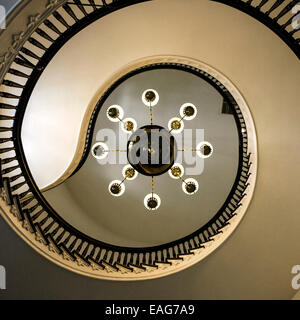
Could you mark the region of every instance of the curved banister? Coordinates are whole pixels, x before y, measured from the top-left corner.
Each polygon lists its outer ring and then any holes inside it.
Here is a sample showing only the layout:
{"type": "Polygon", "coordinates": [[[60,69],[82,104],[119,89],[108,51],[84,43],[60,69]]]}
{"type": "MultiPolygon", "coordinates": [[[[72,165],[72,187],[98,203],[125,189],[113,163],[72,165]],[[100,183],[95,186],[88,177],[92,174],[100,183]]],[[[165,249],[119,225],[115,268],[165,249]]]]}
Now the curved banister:
{"type": "MultiPolygon", "coordinates": [[[[109,3],[102,0],[102,6],[97,6],[93,1],[89,1],[92,12],[88,14],[81,1],[61,1],[61,6],[54,7],[51,15],[53,19],[49,20],[49,14],[38,20],[9,64],[7,62],[7,70],[2,81],[3,89],[0,93],[5,102],[1,103],[0,108],[4,110],[16,111],[14,116],[1,116],[0,120],[6,124],[0,130],[7,137],[0,139],[1,171],[0,179],[1,195],[2,199],[11,207],[11,213],[29,233],[34,234],[37,241],[47,247],[49,251],[62,256],[65,260],[75,263],[79,266],[90,267],[94,270],[104,270],[117,273],[141,273],[179,264],[196,252],[205,248],[230,225],[245,196],[251,171],[251,155],[249,151],[247,126],[242,112],[238,103],[226,87],[210,74],[200,69],[179,62],[171,63],[173,68],[186,68],[208,81],[218,90],[232,107],[240,138],[239,167],[236,179],[231,191],[223,206],[211,221],[190,235],[176,241],[158,246],[143,248],[118,247],[93,239],[71,226],[59,216],[42,195],[32,176],[25,157],[21,139],[21,131],[22,123],[27,104],[33,89],[44,69],[58,50],[73,36],[92,22],[110,13],[127,6],[150,0],[116,0],[109,3]],[[78,16],[71,6],[77,6],[83,17],[78,16]],[[74,20],[71,26],[66,20],[65,15],[74,20]],[[31,49],[26,48],[26,43],[31,43],[31,49]],[[47,33],[49,29],[56,35],[54,36],[47,33]],[[63,13],[57,9],[62,7],[63,13]],[[64,32],[62,27],[67,28],[64,32]],[[5,77],[6,73],[10,80],[5,77]]],[[[82,157],[82,162],[87,154],[92,133],[92,125],[97,115],[96,110],[91,119],[86,141],[86,147],[82,157]]]]}
{"type": "Polygon", "coordinates": [[[300,23],[297,28],[293,28],[293,21],[298,17],[299,21],[300,9],[291,14],[291,12],[300,2],[299,0],[290,0],[289,2],[285,2],[285,0],[260,0],[258,4],[254,5],[255,1],[251,0],[244,1],[240,0],[210,0],[212,1],[221,3],[235,8],[251,16],[262,23],[269,28],[279,36],[290,48],[300,60],[300,31],[300,23]],[[279,9],[275,14],[273,13],[279,9]]]}

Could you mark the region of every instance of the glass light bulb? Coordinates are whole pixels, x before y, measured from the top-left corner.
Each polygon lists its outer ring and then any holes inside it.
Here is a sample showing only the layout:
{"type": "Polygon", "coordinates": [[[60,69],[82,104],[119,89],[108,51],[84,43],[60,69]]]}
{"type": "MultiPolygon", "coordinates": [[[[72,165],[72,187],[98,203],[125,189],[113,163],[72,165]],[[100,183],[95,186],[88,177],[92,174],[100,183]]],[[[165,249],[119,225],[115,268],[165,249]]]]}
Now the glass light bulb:
{"type": "Polygon", "coordinates": [[[193,120],[197,115],[197,109],[194,104],[190,103],[186,103],[182,105],[180,109],[180,116],[186,120],[193,120]]]}
{"type": "Polygon", "coordinates": [[[110,194],[113,196],[118,197],[122,196],[123,195],[125,191],[125,186],[123,182],[119,180],[113,180],[109,185],[108,189],[110,194]]]}
{"type": "Polygon", "coordinates": [[[189,195],[193,195],[194,194],[198,191],[199,187],[198,181],[193,178],[187,178],[189,179],[185,179],[185,180],[182,184],[182,188],[185,193],[189,195]]]}
{"type": "Polygon", "coordinates": [[[94,144],[91,150],[91,152],[94,158],[98,159],[96,160],[101,160],[106,158],[108,155],[108,150],[109,150],[107,145],[106,144],[102,142],[99,142],[94,144]]]}
{"type": "Polygon", "coordinates": [[[120,123],[122,131],[126,133],[131,133],[137,130],[137,122],[132,118],[125,118],[127,119],[122,119],[124,120],[120,123]]]}
{"type": "Polygon", "coordinates": [[[142,95],[142,100],[145,105],[149,107],[151,106],[152,107],[156,105],[159,101],[159,95],[157,91],[153,89],[148,89],[144,91],[142,95]],[[148,99],[147,98],[148,93],[153,93],[154,95],[153,94],[154,98],[153,101],[151,101],[148,99]]]}
{"type": "Polygon", "coordinates": [[[128,180],[135,180],[137,178],[138,174],[138,173],[131,165],[127,165],[123,167],[122,173],[123,177],[127,179],[128,180]]]}
{"type": "Polygon", "coordinates": [[[157,210],[160,206],[161,205],[161,201],[160,197],[156,194],[155,193],[151,193],[147,195],[146,196],[144,199],[144,204],[147,209],[151,211],[157,210]]]}
{"type": "Polygon", "coordinates": [[[177,134],[182,132],[184,128],[184,123],[180,118],[176,117],[172,118],[171,118],[168,124],[168,128],[172,133],[177,134]]]}
{"type": "Polygon", "coordinates": [[[124,111],[122,107],[118,105],[111,105],[107,110],[107,117],[110,121],[115,122],[117,122],[123,119],[124,115],[124,111]]]}
{"type": "Polygon", "coordinates": [[[212,144],[206,141],[203,141],[197,145],[196,151],[197,155],[201,158],[208,158],[212,155],[214,150],[212,144]],[[206,150],[203,150],[203,148],[206,148],[206,150]],[[207,153],[207,154],[205,153],[206,151],[207,153]]]}
{"type": "Polygon", "coordinates": [[[177,163],[174,163],[174,164],[170,170],[168,172],[171,178],[176,179],[180,179],[184,174],[184,168],[181,164],[177,163]]]}

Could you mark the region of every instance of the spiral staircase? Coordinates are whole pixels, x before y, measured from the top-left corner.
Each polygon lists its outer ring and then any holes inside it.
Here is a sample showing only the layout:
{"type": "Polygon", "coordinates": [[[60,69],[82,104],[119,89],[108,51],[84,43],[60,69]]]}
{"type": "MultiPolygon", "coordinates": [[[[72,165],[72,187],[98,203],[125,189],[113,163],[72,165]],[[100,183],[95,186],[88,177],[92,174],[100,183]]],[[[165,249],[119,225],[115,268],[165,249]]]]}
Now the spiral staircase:
{"type": "MultiPolygon", "coordinates": [[[[300,1],[282,0],[244,1],[240,0],[218,1],[139,1],[120,0],[110,1],[59,1],[25,1],[16,7],[8,20],[7,29],[0,34],[2,57],[0,61],[1,96],[1,205],[3,217],[16,232],[39,253],[55,263],[77,273],[95,278],[115,280],[140,280],[156,278],[178,272],[206,258],[200,267],[194,266],[189,277],[206,277],[206,294],[193,287],[194,296],[208,297],[222,297],[289,298],[295,293],[290,286],[290,268],[297,263],[299,248],[297,238],[299,227],[297,192],[298,188],[297,172],[299,165],[297,107],[300,78],[300,31],[294,27],[298,12],[293,11],[300,1]],[[187,64],[208,81],[216,84],[234,107],[241,131],[240,158],[239,171],[231,192],[223,206],[210,222],[186,237],[158,246],[137,248],[117,246],[92,238],[65,221],[43,196],[43,191],[54,188],[80,170],[89,150],[97,113],[94,102],[118,79],[130,71],[163,61],[176,66],[187,64]],[[97,81],[102,82],[89,107],[84,104],[73,119],[67,114],[59,114],[62,119],[66,116],[66,125],[51,132],[54,142],[64,135],[76,132],[65,151],[70,162],[57,163],[51,179],[45,179],[46,167],[39,161],[34,162],[43,152],[43,141],[36,140],[36,150],[29,154],[24,146],[34,142],[22,138],[22,127],[37,133],[40,129],[30,127],[29,116],[39,117],[39,109],[29,105],[35,88],[47,73],[52,61],[64,52],[66,45],[87,29],[104,30],[98,35],[98,48],[105,47],[98,55],[103,73],[97,81]],[[220,267],[222,276],[229,275],[222,285],[215,281],[220,267]],[[238,230],[217,250],[207,257],[231,235],[241,221],[238,230]],[[145,39],[153,33],[151,44],[137,39],[145,39]],[[112,51],[117,44],[121,51],[114,55],[112,51]],[[235,276],[245,285],[233,284],[235,276]],[[253,275],[243,280],[245,270],[253,275]],[[252,279],[259,279],[261,284],[253,283],[252,279]],[[134,35],[135,23],[139,28],[134,35]],[[214,290],[208,291],[211,284],[214,290]]],[[[70,72],[72,66],[66,61],[62,72],[70,72]]],[[[57,115],[55,110],[48,110],[45,118],[57,115]]],[[[170,282],[172,287],[175,281],[175,274],[170,282]]],[[[85,60],[89,56],[82,54],[85,60]]],[[[81,56],[74,53],[77,59],[81,56]]]]}

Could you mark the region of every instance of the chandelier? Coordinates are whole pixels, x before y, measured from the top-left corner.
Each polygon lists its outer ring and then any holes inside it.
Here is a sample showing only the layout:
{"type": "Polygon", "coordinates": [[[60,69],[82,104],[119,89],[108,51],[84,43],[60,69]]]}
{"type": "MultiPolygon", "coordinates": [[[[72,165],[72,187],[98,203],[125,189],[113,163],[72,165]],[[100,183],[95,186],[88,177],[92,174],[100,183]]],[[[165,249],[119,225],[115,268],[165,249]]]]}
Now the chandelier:
{"type": "Polygon", "coordinates": [[[129,135],[126,150],[114,149],[110,149],[106,143],[102,142],[98,142],[94,144],[91,150],[92,156],[98,160],[102,160],[106,158],[110,152],[126,152],[127,156],[128,164],[123,167],[121,180],[112,180],[107,189],[113,197],[121,197],[125,192],[125,182],[134,180],[141,174],[150,178],[151,192],[144,197],[144,206],[151,211],[157,210],[161,204],[161,199],[159,195],[155,193],[155,177],[168,173],[171,178],[181,182],[183,192],[188,195],[193,195],[199,191],[199,184],[197,180],[193,178],[184,178],[185,171],[184,166],[176,161],[177,152],[194,151],[198,157],[205,159],[210,157],[213,152],[213,147],[211,143],[204,141],[198,143],[196,148],[186,149],[178,149],[174,135],[182,133],[185,120],[189,121],[194,119],[197,115],[197,109],[193,103],[184,103],[180,108],[178,117],[174,117],[169,120],[167,128],[154,124],[153,117],[153,108],[159,103],[159,95],[157,91],[153,89],[146,89],[142,95],[142,100],[144,104],[149,110],[150,119],[149,124],[139,128],[135,119],[128,117],[124,119],[124,111],[122,107],[118,105],[113,105],[108,108],[106,113],[109,120],[119,124],[122,131],[129,135]]]}

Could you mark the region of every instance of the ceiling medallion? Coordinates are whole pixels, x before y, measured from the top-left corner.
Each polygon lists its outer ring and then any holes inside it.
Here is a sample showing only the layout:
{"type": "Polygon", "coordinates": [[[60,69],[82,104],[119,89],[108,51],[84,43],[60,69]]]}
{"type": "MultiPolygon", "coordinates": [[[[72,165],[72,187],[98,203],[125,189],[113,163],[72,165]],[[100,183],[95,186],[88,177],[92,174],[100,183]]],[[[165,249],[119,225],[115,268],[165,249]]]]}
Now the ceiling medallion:
{"type": "MultiPolygon", "coordinates": [[[[128,163],[122,170],[123,180],[114,180],[109,184],[108,189],[109,193],[115,197],[121,197],[125,192],[125,182],[128,180],[133,180],[137,178],[139,174],[146,176],[151,177],[151,192],[144,199],[144,207],[151,211],[157,210],[160,206],[162,201],[159,195],[155,193],[155,177],[164,174],[168,172],[171,178],[179,180],[182,184],[182,189],[185,194],[190,195],[194,195],[199,190],[199,184],[197,180],[193,178],[184,178],[184,168],[182,164],[175,163],[178,152],[190,151],[195,152],[197,156],[204,159],[209,158],[213,153],[213,147],[211,143],[204,141],[199,142],[196,148],[192,149],[178,149],[174,135],[182,133],[184,128],[184,120],[189,121],[195,119],[198,113],[196,106],[191,103],[185,103],[181,106],[179,111],[180,117],[174,117],[169,120],[167,128],[154,124],[154,120],[153,107],[158,105],[159,101],[159,95],[157,91],[153,89],[148,89],[143,92],[141,100],[149,110],[149,124],[138,128],[136,120],[132,118],[124,118],[124,111],[122,107],[118,105],[113,105],[108,108],[106,113],[109,120],[119,124],[123,132],[130,134],[127,144],[127,155],[128,163]]],[[[122,150],[111,148],[103,142],[96,142],[91,149],[91,153],[95,159],[101,160],[107,157],[109,152],[122,152],[122,150]]]]}

